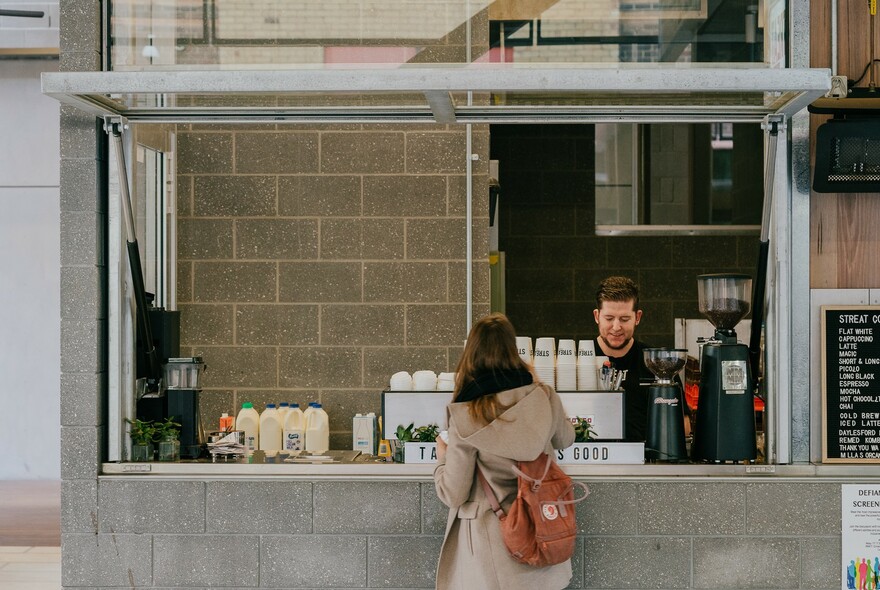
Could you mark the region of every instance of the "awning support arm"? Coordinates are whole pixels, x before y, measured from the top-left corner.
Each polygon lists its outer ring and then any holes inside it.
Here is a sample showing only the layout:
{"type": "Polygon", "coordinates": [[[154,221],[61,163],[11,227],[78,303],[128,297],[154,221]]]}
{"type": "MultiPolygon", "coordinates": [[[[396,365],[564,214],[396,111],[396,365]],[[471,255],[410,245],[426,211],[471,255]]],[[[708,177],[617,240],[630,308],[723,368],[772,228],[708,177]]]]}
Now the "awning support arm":
{"type": "Polygon", "coordinates": [[[158,391],[162,375],[162,369],[154,343],[148,312],[148,306],[131,201],[131,194],[123,146],[122,133],[128,126],[122,117],[105,117],[104,130],[114,139],[119,181],[123,223],[125,227],[127,249],[135,299],[138,329],[147,359],[147,389],[152,392],[158,391]]]}
{"type": "Polygon", "coordinates": [[[755,380],[757,391],[760,364],[761,344],[761,338],[764,316],[764,307],[769,249],[769,233],[770,229],[778,138],[778,134],[785,124],[785,116],[775,115],[768,115],[762,125],[766,138],[766,147],[764,167],[764,195],[759,250],[755,280],[753,284],[752,315],[749,346],[750,358],[750,367],[755,380]]]}

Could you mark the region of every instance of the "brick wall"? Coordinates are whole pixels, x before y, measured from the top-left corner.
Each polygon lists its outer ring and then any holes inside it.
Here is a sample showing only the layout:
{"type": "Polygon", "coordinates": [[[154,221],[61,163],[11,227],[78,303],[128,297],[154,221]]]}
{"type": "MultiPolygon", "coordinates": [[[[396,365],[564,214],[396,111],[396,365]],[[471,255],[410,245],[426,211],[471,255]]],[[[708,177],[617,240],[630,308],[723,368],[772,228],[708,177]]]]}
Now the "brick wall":
{"type": "Polygon", "coordinates": [[[536,337],[587,338],[597,335],[592,313],[598,282],[608,275],[619,274],[631,277],[640,285],[643,317],[636,336],[657,347],[674,345],[674,317],[698,318],[696,276],[712,272],[742,272],[753,275],[757,259],[758,236],[630,237],[601,237],[595,235],[594,147],[593,126],[532,126],[498,125],[491,128],[492,158],[499,160],[502,205],[499,235],[501,249],[506,252],[506,280],[507,312],[520,334],[536,337]]]}
{"type": "MultiPolygon", "coordinates": [[[[203,356],[208,366],[202,400],[203,422],[211,427],[223,411],[235,413],[245,400],[261,410],[267,402],[321,402],[330,415],[331,448],[351,448],[351,417],[357,412],[380,412],[380,393],[394,372],[427,369],[439,372],[454,369],[466,332],[466,137],[464,127],[301,127],[268,125],[222,129],[210,127],[181,128],[178,135],[178,302],[181,313],[181,354],[203,356]]],[[[481,156],[474,169],[474,317],[488,311],[487,217],[487,130],[475,132],[474,152],[481,156]]]]}
{"type": "MultiPolygon", "coordinates": [[[[447,514],[428,477],[405,481],[269,479],[179,480],[137,476],[100,479],[101,513],[93,520],[83,518],[65,528],[62,583],[67,587],[129,587],[150,588],[210,587],[339,588],[432,588],[447,514]]],[[[646,482],[590,480],[591,494],[577,509],[580,535],[573,560],[572,588],[840,588],[840,484],[809,481],[740,480],[736,481],[646,482]]]]}

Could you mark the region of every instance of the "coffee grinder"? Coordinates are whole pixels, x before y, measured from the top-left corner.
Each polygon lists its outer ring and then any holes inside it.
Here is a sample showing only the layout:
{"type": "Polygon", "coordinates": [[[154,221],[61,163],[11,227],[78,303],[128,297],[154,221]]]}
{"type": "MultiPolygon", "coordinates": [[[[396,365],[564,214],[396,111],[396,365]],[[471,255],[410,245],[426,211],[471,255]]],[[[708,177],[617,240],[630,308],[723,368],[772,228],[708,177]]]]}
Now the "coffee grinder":
{"type": "Polygon", "coordinates": [[[687,460],[687,454],[684,430],[683,398],[681,386],[672,380],[685,365],[687,357],[687,349],[655,348],[646,348],[643,352],[645,365],[657,378],[656,382],[647,386],[647,398],[649,406],[645,454],[646,459],[658,461],[680,461],[687,460]]]}
{"type": "Polygon", "coordinates": [[[696,422],[692,453],[694,460],[718,461],[754,461],[757,456],[753,393],[754,377],[750,374],[748,346],[738,342],[734,328],[750,310],[751,276],[740,274],[708,274],[698,276],[698,289],[699,309],[716,329],[713,338],[703,343],[700,366],[701,374],[696,422]]]}
{"type": "Polygon", "coordinates": [[[182,457],[198,458],[202,452],[205,436],[200,414],[199,399],[201,391],[201,376],[206,366],[201,357],[187,357],[183,358],[170,358],[165,365],[166,404],[165,409],[165,416],[180,424],[180,448],[182,457]]]}

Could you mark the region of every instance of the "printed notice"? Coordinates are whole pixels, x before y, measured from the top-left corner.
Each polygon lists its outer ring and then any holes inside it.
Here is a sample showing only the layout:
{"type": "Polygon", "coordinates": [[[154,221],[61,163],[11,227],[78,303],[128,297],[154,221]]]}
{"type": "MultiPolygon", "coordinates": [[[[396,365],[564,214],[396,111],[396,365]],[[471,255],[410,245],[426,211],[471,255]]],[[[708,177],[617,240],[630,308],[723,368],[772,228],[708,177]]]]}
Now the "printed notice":
{"type": "Polygon", "coordinates": [[[868,588],[876,588],[875,582],[880,574],[880,485],[848,485],[841,485],[842,516],[841,559],[842,574],[841,578],[843,590],[862,590],[868,588]]]}
{"type": "Polygon", "coordinates": [[[880,462],[880,306],[822,306],[823,396],[823,461],[836,462],[880,462]]]}

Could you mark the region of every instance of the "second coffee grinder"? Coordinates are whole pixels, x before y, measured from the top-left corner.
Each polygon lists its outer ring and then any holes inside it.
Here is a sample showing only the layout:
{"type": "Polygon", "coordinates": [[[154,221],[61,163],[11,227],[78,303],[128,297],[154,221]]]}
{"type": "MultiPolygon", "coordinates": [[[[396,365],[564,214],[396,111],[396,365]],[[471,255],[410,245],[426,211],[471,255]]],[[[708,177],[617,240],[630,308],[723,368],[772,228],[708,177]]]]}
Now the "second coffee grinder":
{"type": "Polygon", "coordinates": [[[757,456],[755,418],[753,397],[754,379],[750,370],[748,346],[738,342],[734,328],[750,310],[751,276],[740,274],[709,274],[698,276],[698,289],[699,309],[715,327],[714,338],[703,343],[700,364],[701,375],[696,422],[692,453],[693,459],[719,462],[755,460],[757,456]]]}
{"type": "Polygon", "coordinates": [[[643,352],[645,365],[657,378],[657,382],[647,386],[648,412],[648,421],[645,448],[645,458],[649,460],[670,461],[687,461],[684,427],[683,397],[680,385],[672,380],[685,365],[687,357],[687,349],[655,348],[646,348],[643,352]]]}

